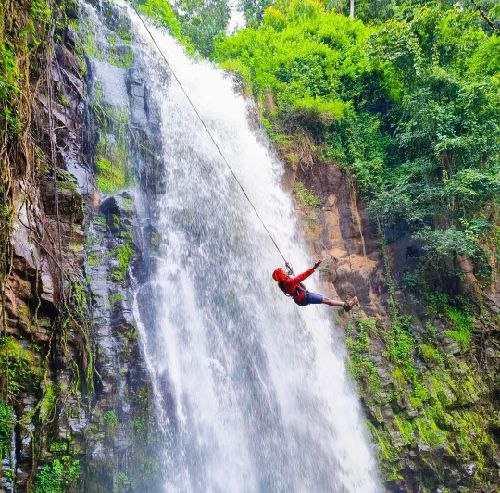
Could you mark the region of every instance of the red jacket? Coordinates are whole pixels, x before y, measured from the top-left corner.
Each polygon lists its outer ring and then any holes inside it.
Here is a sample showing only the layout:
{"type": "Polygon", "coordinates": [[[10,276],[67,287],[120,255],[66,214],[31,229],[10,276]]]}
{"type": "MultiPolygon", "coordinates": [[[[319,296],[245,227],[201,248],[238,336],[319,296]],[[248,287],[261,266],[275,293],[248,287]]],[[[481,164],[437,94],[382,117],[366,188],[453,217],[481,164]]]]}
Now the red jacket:
{"type": "Polygon", "coordinates": [[[279,283],[280,289],[286,294],[292,296],[296,302],[300,302],[305,296],[306,287],[301,283],[306,279],[312,274],[314,273],[314,269],[311,268],[294,278],[288,277],[283,281],[279,283]]]}

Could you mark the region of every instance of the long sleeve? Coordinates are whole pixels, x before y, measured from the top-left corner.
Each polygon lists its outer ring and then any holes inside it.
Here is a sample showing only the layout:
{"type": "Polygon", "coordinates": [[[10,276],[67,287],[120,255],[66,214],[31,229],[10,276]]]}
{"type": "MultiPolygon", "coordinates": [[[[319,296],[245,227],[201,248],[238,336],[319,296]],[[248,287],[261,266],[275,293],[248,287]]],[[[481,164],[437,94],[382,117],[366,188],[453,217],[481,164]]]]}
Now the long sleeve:
{"type": "Polygon", "coordinates": [[[311,268],[307,270],[294,278],[293,279],[294,284],[298,284],[302,282],[315,272],[313,268],[311,268]]]}
{"type": "Polygon", "coordinates": [[[301,282],[311,275],[315,270],[311,268],[294,278],[289,277],[283,282],[285,292],[290,295],[294,295],[296,293],[297,287],[301,285],[301,282]]]}

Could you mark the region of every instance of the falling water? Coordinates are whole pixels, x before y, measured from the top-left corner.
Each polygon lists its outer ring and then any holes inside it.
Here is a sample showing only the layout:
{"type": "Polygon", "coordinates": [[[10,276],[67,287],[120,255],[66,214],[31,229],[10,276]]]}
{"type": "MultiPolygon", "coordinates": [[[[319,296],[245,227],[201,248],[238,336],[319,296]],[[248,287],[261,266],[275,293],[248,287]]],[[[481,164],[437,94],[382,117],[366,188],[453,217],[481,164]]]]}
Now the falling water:
{"type": "MultiPolygon", "coordinates": [[[[158,248],[144,253],[149,266],[148,278],[135,287],[135,313],[156,394],[159,419],[165,434],[164,449],[160,451],[165,470],[164,491],[242,491],[367,492],[377,491],[376,466],[366,438],[360,407],[346,375],[344,349],[333,324],[334,309],[324,306],[297,307],[279,292],[270,275],[281,259],[169,70],[174,70],[271,231],[297,270],[312,265],[297,230],[291,198],[280,186],[284,167],[273,155],[260,132],[255,131],[247,120],[252,104],[234,90],[231,78],[208,63],[187,58],[181,46],[163,31],[149,26],[171,67],[167,68],[137,15],[129,8],[134,34],[134,49],[160,115],[161,148],[162,184],[152,198],[139,190],[135,201],[145,223],[151,224],[158,236],[158,248]]],[[[314,290],[314,278],[307,283],[314,290]]]]}

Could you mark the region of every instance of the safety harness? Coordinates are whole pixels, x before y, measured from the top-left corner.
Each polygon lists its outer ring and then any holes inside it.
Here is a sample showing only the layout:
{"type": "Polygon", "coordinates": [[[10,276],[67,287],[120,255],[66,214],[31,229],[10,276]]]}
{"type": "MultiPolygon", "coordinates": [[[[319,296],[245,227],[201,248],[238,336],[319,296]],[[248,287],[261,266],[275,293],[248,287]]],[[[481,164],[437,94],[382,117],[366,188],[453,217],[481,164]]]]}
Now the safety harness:
{"type": "Polygon", "coordinates": [[[298,297],[299,298],[303,298],[300,296],[302,294],[304,297],[307,291],[307,290],[304,284],[301,283],[298,285],[293,293],[289,293],[286,291],[285,284],[282,280],[278,285],[282,292],[287,296],[292,297],[296,302],[298,297]]]}

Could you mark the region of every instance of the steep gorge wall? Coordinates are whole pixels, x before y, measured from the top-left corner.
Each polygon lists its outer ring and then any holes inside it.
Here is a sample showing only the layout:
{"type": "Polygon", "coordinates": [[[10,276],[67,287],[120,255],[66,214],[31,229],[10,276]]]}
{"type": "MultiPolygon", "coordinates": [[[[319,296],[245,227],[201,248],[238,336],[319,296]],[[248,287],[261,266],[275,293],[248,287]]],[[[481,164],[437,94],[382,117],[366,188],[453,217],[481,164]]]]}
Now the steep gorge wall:
{"type": "Polygon", "coordinates": [[[388,490],[400,492],[435,491],[495,491],[498,486],[498,462],[495,376],[498,372],[498,311],[490,301],[491,297],[477,293],[477,286],[463,285],[477,296],[474,312],[465,314],[437,299],[430,302],[402,288],[405,271],[419,262],[414,243],[406,230],[381,233],[370,217],[348,172],[334,163],[321,161],[311,153],[302,165],[288,167],[284,185],[295,190],[297,213],[312,255],[325,259],[320,273],[325,291],[334,296],[358,295],[361,307],[348,315],[339,312],[336,323],[346,331],[346,342],[350,356],[349,367],[358,387],[372,437],[377,449],[383,477],[388,490]]]}
{"type": "Polygon", "coordinates": [[[66,157],[79,156],[82,144],[80,132],[83,116],[81,104],[84,88],[79,72],[79,64],[70,53],[74,46],[65,25],[78,14],[73,2],[60,2],[53,12],[47,2],[3,2],[2,56],[2,81],[8,81],[7,92],[2,94],[4,106],[2,141],[2,323],[3,331],[0,345],[2,426],[1,443],[2,461],[1,484],[5,491],[55,491],[54,486],[63,474],[68,485],[76,481],[79,471],[78,455],[82,444],[80,432],[87,415],[82,390],[92,388],[92,352],[87,314],[88,307],[81,267],[84,237],[83,226],[84,216],[82,198],[76,189],[76,180],[64,170],[66,157]]]}
{"type": "MultiPolygon", "coordinates": [[[[2,88],[0,94],[4,108],[1,135],[2,187],[1,255],[2,335],[0,342],[0,450],[1,454],[0,491],[51,493],[66,491],[136,491],[151,482],[159,468],[153,450],[155,439],[147,440],[148,435],[156,436],[152,417],[151,390],[136,330],[132,321],[128,269],[133,263],[140,272],[140,255],[133,233],[135,217],[132,200],[125,186],[110,190],[98,172],[98,146],[100,137],[109,133],[110,109],[92,99],[95,40],[89,39],[80,24],[81,6],[73,0],[25,2],[4,1],[1,5],[2,88]]],[[[125,19],[109,2],[96,2],[113,29],[121,31],[125,19]]],[[[122,122],[128,146],[129,119],[122,122]]],[[[124,169],[131,166],[126,158],[116,164],[124,169]]]]}

